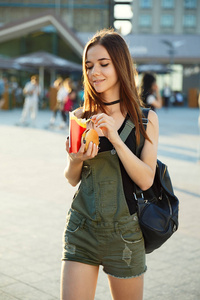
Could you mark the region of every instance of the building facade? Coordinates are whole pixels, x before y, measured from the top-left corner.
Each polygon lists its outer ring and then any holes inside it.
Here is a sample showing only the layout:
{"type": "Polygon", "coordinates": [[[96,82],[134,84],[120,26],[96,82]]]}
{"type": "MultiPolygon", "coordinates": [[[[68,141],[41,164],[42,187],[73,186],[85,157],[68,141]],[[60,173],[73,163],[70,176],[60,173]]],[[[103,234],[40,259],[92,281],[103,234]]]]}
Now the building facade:
{"type": "Polygon", "coordinates": [[[133,15],[132,24],[132,33],[137,33],[161,34],[200,34],[200,0],[139,0],[133,1],[132,2],[133,15]]]}
{"type": "Polygon", "coordinates": [[[0,0],[0,24],[4,25],[10,22],[21,20],[28,17],[46,12],[48,10],[49,13],[54,14],[60,17],[66,24],[69,28],[73,28],[75,31],[82,32],[88,32],[95,31],[103,27],[108,27],[109,21],[109,0],[25,0],[21,1],[15,0],[0,0]]]}
{"type": "MultiPolygon", "coordinates": [[[[46,51],[54,54],[74,62],[81,63],[82,50],[89,37],[95,32],[102,28],[108,27],[115,22],[116,5],[121,5],[119,10],[120,14],[117,20],[119,21],[120,17],[122,22],[129,18],[125,11],[125,4],[132,12],[132,17],[130,21],[132,25],[132,30],[125,38],[129,46],[133,58],[137,65],[153,63],[168,65],[174,70],[173,77],[169,75],[168,82],[172,84],[172,90],[182,90],[187,95],[189,85],[199,89],[200,83],[200,0],[134,0],[130,1],[106,0],[25,0],[21,1],[15,0],[0,0],[0,56],[7,57],[15,57],[37,51],[46,51]],[[18,31],[16,26],[20,26],[18,31]],[[78,52],[77,47],[81,49],[78,52]]],[[[164,82],[162,77],[161,84],[164,82]]]]}

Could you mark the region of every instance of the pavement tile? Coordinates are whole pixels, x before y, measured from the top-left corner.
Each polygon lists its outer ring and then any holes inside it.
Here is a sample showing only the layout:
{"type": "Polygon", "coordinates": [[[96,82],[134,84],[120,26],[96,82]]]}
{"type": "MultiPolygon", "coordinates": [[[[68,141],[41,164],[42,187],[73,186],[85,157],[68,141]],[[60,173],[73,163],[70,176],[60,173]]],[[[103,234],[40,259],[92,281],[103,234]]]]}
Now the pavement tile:
{"type": "Polygon", "coordinates": [[[44,293],[48,292],[48,294],[56,298],[59,298],[60,292],[60,277],[56,277],[58,278],[55,280],[50,280],[49,278],[44,280],[41,280],[32,284],[33,287],[38,289],[39,290],[44,292],[44,293]]]}
{"type": "Polygon", "coordinates": [[[8,295],[8,294],[1,291],[0,292],[0,299],[3,300],[14,300],[18,299],[18,300],[20,299],[12,296],[13,295],[8,295]]]}
{"type": "Polygon", "coordinates": [[[27,272],[27,269],[19,264],[18,264],[8,261],[1,259],[0,262],[0,274],[3,274],[14,278],[14,277],[19,275],[24,274],[27,272]]]}
{"type": "Polygon", "coordinates": [[[3,274],[0,274],[0,288],[3,287],[4,287],[17,282],[18,281],[14,278],[3,274]]]}
{"type": "MultiPolygon", "coordinates": [[[[39,299],[44,300],[42,299],[48,300],[46,299],[51,300],[56,299],[56,298],[49,294],[47,289],[45,293],[31,286],[24,283],[19,282],[8,286],[6,287],[1,288],[2,291],[8,294],[13,295],[18,299],[29,300],[37,300],[39,299]]],[[[59,299],[58,297],[57,299],[59,299]]]]}
{"type": "Polygon", "coordinates": [[[37,273],[35,272],[27,272],[27,273],[14,277],[20,282],[21,282],[32,285],[33,284],[37,282],[39,282],[47,279],[47,277],[42,274],[41,275],[38,271],[37,273]]]}
{"type": "MultiPolygon", "coordinates": [[[[59,287],[62,246],[62,236],[65,224],[66,215],[76,188],[72,188],[64,179],[63,172],[66,163],[65,140],[68,132],[44,128],[51,118],[52,112],[48,111],[39,111],[37,128],[18,127],[14,125],[22,112],[18,110],[6,111],[0,111],[0,134],[1,138],[0,149],[1,154],[0,159],[1,172],[0,177],[0,209],[1,213],[0,224],[0,300],[59,300],[59,287]]],[[[175,192],[180,200],[180,221],[179,230],[160,248],[147,256],[147,271],[145,277],[144,300],[200,300],[199,281],[200,259],[199,261],[200,245],[199,216],[200,206],[200,159],[198,149],[200,149],[200,137],[197,124],[199,109],[173,108],[167,112],[163,109],[158,111],[160,130],[158,157],[168,165],[175,192]]],[[[100,268],[95,300],[111,300],[107,277],[100,268]]]]}
{"type": "Polygon", "coordinates": [[[56,279],[60,278],[61,272],[61,268],[60,270],[61,264],[61,260],[58,264],[57,262],[57,265],[49,271],[47,272],[43,272],[42,275],[51,280],[58,280],[56,279]]]}

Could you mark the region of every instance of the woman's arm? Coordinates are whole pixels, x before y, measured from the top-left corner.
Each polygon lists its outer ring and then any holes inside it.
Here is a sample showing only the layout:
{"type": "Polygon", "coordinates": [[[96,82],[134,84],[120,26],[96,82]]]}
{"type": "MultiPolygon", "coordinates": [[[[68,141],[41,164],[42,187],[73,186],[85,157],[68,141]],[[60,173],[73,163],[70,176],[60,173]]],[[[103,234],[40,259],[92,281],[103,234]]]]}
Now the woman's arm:
{"type": "Polygon", "coordinates": [[[132,152],[123,142],[117,141],[113,145],[115,148],[121,161],[130,177],[142,190],[146,190],[152,186],[155,174],[156,164],[157,160],[157,156],[158,136],[159,132],[158,117],[153,111],[149,111],[149,122],[147,126],[147,134],[152,142],[151,144],[148,140],[145,140],[144,146],[142,150],[140,159],[133,154],[132,152]]]}
{"type": "Polygon", "coordinates": [[[152,186],[153,182],[155,173],[157,157],[158,136],[159,132],[158,117],[153,111],[149,111],[149,122],[147,126],[147,133],[152,143],[147,140],[145,140],[144,146],[142,150],[140,159],[135,155],[132,152],[125,144],[121,139],[116,130],[112,130],[113,122],[109,116],[101,117],[97,117],[97,122],[102,130],[108,138],[113,145],[116,150],[119,157],[126,171],[130,177],[142,190],[146,190],[152,186]]]}

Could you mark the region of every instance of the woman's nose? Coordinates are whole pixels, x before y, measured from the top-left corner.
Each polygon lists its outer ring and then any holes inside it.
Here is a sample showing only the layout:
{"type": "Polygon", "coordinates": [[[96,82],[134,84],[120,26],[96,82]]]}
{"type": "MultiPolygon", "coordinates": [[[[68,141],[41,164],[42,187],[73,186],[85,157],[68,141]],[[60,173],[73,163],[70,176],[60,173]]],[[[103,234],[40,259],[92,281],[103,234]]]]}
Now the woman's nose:
{"type": "Polygon", "coordinates": [[[92,70],[92,74],[95,75],[99,75],[100,74],[100,70],[99,66],[95,65],[94,66],[92,70]]]}

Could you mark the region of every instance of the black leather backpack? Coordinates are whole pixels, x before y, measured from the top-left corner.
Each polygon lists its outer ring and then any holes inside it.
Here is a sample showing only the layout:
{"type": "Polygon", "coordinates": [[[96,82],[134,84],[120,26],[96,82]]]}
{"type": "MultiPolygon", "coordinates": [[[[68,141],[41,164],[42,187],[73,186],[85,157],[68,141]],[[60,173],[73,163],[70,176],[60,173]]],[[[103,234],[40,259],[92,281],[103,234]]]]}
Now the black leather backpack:
{"type": "MultiPolygon", "coordinates": [[[[179,202],[178,198],[175,196],[167,166],[159,160],[157,162],[156,171],[153,184],[147,191],[143,191],[138,187],[134,184],[134,197],[137,202],[137,210],[139,222],[144,237],[145,247],[146,253],[150,253],[161,246],[161,245],[167,241],[178,228],[178,224],[179,202]]],[[[123,134],[124,142],[134,127],[134,125],[129,118],[126,123],[123,134]]],[[[148,117],[149,109],[145,108],[147,109],[142,109],[144,118],[142,119],[145,129],[148,122],[148,117]]],[[[144,144],[144,138],[141,134],[140,145],[136,149],[136,154],[139,158],[144,144]]]]}
{"type": "MultiPolygon", "coordinates": [[[[167,241],[178,228],[178,224],[179,202],[178,198],[175,196],[167,166],[159,160],[157,160],[156,172],[153,184],[148,190],[144,191],[135,186],[135,191],[134,196],[137,202],[138,213],[139,223],[144,236],[145,246],[146,253],[150,253],[161,246],[161,245],[167,241]]],[[[148,116],[149,109],[143,109],[143,115],[145,116],[146,120],[148,116]]],[[[140,142],[144,144],[144,139],[140,142]]]]}

